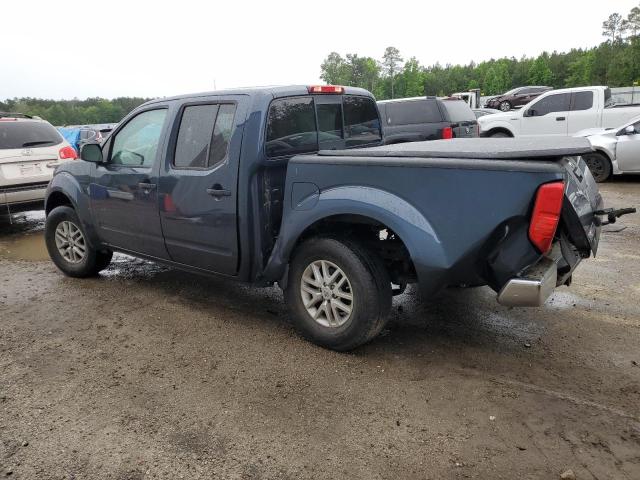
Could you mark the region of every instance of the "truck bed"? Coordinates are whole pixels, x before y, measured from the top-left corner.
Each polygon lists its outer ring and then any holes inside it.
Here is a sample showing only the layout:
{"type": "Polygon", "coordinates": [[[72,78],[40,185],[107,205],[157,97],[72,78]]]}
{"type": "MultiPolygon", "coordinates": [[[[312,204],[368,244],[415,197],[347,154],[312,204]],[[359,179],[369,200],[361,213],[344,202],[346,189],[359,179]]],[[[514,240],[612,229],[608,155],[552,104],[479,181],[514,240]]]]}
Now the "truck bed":
{"type": "Polygon", "coordinates": [[[350,150],[321,151],[317,154],[301,155],[291,158],[287,170],[285,205],[280,244],[276,246],[275,257],[286,254],[292,246],[286,239],[295,238],[314,220],[342,214],[346,222],[358,222],[363,217],[374,219],[394,232],[409,250],[422,290],[429,295],[446,285],[488,284],[497,291],[510,279],[537,262],[542,257],[528,239],[527,233],[536,192],[544,183],[564,181],[566,186],[562,220],[558,235],[570,238],[567,243],[575,254],[565,272],[569,275],[579,260],[596,252],[599,233],[593,212],[603,206],[595,183],[580,155],[592,151],[589,141],[583,138],[547,138],[543,140],[534,138],[464,139],[409,143],[350,150]]]}

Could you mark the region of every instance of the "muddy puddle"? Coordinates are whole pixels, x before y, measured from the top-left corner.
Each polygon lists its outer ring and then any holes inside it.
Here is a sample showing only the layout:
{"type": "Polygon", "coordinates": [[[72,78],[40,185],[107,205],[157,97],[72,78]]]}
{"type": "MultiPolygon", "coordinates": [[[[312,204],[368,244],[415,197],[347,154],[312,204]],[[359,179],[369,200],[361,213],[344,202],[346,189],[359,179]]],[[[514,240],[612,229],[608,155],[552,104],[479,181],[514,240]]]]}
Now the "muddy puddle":
{"type": "Polygon", "coordinates": [[[46,249],[43,232],[36,233],[11,237],[0,237],[0,258],[12,260],[37,261],[49,260],[49,256],[46,249]]]}
{"type": "Polygon", "coordinates": [[[6,217],[0,218],[0,259],[31,261],[43,261],[49,259],[44,240],[44,228],[45,214],[41,210],[12,216],[10,220],[6,217]]]}

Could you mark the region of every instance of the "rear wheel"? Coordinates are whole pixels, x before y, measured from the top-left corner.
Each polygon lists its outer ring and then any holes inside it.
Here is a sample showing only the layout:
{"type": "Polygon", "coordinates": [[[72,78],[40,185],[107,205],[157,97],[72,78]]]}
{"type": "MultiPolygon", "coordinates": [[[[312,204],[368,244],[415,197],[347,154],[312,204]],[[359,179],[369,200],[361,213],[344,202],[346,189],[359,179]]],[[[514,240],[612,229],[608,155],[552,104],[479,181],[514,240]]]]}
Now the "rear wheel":
{"type": "Polygon", "coordinates": [[[386,323],[391,306],[392,292],[389,276],[381,260],[353,241],[333,238],[315,238],[307,241],[297,249],[290,264],[288,283],[285,294],[295,325],[301,334],[312,342],[327,348],[342,351],[351,350],[373,339],[382,329],[386,323]]]}
{"type": "Polygon", "coordinates": [[[504,112],[510,111],[512,107],[512,106],[510,102],[505,100],[506,101],[502,101],[499,105],[499,109],[504,112]]]}
{"type": "Polygon", "coordinates": [[[70,206],[59,206],[52,210],[47,217],[45,229],[45,240],[48,252],[53,262],[65,274],[74,277],[86,277],[95,275],[109,265],[112,257],[112,252],[105,250],[96,250],[89,243],[76,212],[70,206]]]}
{"type": "Polygon", "coordinates": [[[597,152],[582,155],[594,178],[598,183],[605,182],[611,176],[612,168],[611,163],[607,157],[601,153],[597,152]]]}
{"type": "Polygon", "coordinates": [[[490,135],[491,138],[510,138],[510,137],[507,133],[500,131],[499,131],[491,134],[490,135]]]}

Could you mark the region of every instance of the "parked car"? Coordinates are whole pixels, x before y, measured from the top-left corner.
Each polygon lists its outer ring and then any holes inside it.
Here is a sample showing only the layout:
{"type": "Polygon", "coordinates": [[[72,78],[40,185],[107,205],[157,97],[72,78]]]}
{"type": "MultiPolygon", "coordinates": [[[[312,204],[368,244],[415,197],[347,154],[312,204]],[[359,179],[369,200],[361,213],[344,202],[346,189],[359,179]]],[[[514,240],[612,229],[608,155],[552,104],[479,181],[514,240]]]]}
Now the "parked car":
{"type": "Polygon", "coordinates": [[[417,97],[392,100],[386,100],[377,102],[382,121],[385,143],[390,144],[429,140],[474,137],[478,137],[478,130],[476,118],[466,102],[458,98],[417,97]]]}
{"type": "Polygon", "coordinates": [[[622,106],[615,104],[611,101],[611,90],[607,87],[599,86],[551,90],[537,98],[518,111],[485,116],[478,119],[480,127],[481,136],[503,137],[548,135],[565,136],[572,135],[581,130],[600,127],[604,128],[619,126],[640,113],[640,106],[622,106]]]}
{"type": "Polygon", "coordinates": [[[58,167],[47,191],[45,240],[51,259],[65,274],[79,278],[94,275],[108,265],[115,250],[197,273],[214,275],[264,286],[276,284],[283,288],[296,327],[309,339],[328,348],[347,351],[371,340],[382,330],[390,312],[392,295],[414,282],[426,300],[448,285],[490,285],[505,306],[541,305],[557,286],[569,284],[575,267],[598,248],[602,199],[587,166],[578,156],[592,150],[584,138],[551,139],[532,147],[528,141],[510,140],[462,139],[371,147],[381,142],[378,114],[372,94],[359,88],[326,86],[295,86],[222,91],[154,100],[135,109],[117,127],[104,144],[86,144],[81,151],[83,161],[67,163],[58,167]]]}
{"type": "Polygon", "coordinates": [[[27,210],[43,208],[45,191],[53,173],[53,168],[62,161],[78,158],[76,152],[62,137],[52,125],[41,119],[22,114],[2,113],[0,117],[0,215],[11,214],[27,210]]]}
{"type": "Polygon", "coordinates": [[[476,108],[472,110],[475,115],[477,119],[483,116],[488,115],[500,113],[500,110],[493,109],[489,108],[476,108]]]}
{"type": "Polygon", "coordinates": [[[542,86],[527,86],[515,88],[503,94],[491,98],[485,103],[485,107],[488,108],[498,109],[504,112],[506,112],[512,109],[521,107],[546,92],[553,89],[552,87],[542,86]]]}
{"type": "Polygon", "coordinates": [[[606,128],[588,129],[577,133],[576,137],[586,137],[594,148],[594,152],[584,155],[585,160],[597,182],[605,182],[612,174],[635,173],[640,173],[640,115],[618,128],[606,128]]]}

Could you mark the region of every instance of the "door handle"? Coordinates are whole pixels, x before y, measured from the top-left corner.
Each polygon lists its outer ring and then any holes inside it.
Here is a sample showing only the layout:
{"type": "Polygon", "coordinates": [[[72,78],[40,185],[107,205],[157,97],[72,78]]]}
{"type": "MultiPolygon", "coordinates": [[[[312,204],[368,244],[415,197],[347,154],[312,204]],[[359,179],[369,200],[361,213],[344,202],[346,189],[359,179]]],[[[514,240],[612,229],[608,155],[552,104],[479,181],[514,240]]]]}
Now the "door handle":
{"type": "Polygon", "coordinates": [[[566,120],[566,117],[562,116],[558,117],[556,117],[556,121],[562,121],[566,120]]]}
{"type": "Polygon", "coordinates": [[[208,194],[217,198],[231,196],[231,191],[229,190],[224,189],[219,185],[214,185],[213,188],[207,188],[206,191],[208,194]]]}
{"type": "Polygon", "coordinates": [[[147,193],[152,190],[156,188],[156,184],[152,183],[144,182],[139,182],[138,185],[141,189],[147,193]]]}

